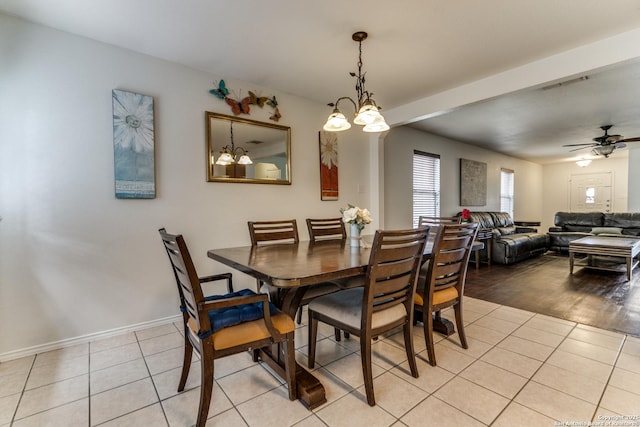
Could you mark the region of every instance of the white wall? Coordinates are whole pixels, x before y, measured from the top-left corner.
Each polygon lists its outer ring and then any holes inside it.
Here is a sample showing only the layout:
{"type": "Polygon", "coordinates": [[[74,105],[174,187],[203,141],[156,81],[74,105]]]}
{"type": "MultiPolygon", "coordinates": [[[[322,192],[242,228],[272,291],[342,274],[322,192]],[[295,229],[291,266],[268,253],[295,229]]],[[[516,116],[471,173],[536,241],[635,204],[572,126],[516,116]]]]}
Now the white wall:
{"type": "Polygon", "coordinates": [[[572,174],[611,172],[613,179],[613,188],[612,193],[613,201],[612,212],[624,212],[628,211],[627,201],[628,189],[629,158],[615,155],[607,158],[593,160],[588,166],[583,168],[578,166],[573,162],[544,165],[543,170],[544,177],[543,184],[544,199],[541,231],[547,231],[553,224],[555,213],[559,211],[570,211],[570,178],[572,174]]]}
{"type": "Polygon", "coordinates": [[[640,181],[640,148],[633,144],[629,144],[629,159],[628,184],[628,188],[632,188],[634,190],[628,193],[628,208],[630,212],[640,212],[640,192],[638,188],[638,184],[640,181]]]}
{"type": "Polygon", "coordinates": [[[404,126],[392,129],[384,140],[384,168],[385,176],[384,215],[386,228],[395,228],[410,227],[412,223],[412,158],[414,149],[441,155],[441,215],[453,215],[466,207],[473,211],[498,211],[500,206],[500,168],[507,168],[515,171],[515,185],[514,216],[516,220],[541,220],[543,199],[542,188],[542,167],[537,164],[503,155],[484,149],[445,138],[404,126]],[[483,206],[460,206],[459,201],[459,162],[461,158],[487,163],[487,204],[483,206]]]}
{"type": "MultiPolygon", "coordinates": [[[[338,216],[340,207],[350,203],[369,207],[369,142],[367,136],[356,129],[339,135],[341,168],[340,173],[340,201],[320,202],[318,154],[318,132],[330,111],[323,105],[224,76],[212,75],[33,24],[0,14],[0,247],[0,355],[35,346],[171,316],[177,314],[176,290],[157,231],[162,226],[185,235],[200,275],[229,270],[206,257],[206,249],[250,244],[246,222],[252,219],[297,218],[301,235],[305,237],[304,218],[308,216],[338,216]],[[204,110],[231,115],[228,105],[207,93],[215,81],[224,78],[229,88],[260,91],[278,98],[282,115],[281,124],[292,127],[292,186],[245,184],[206,183],[205,174],[204,110]],[[156,200],[119,200],[114,198],[114,182],[111,89],[124,89],[155,97],[156,200]]],[[[253,109],[250,118],[269,122],[269,110],[253,109]]],[[[254,286],[253,280],[237,272],[233,275],[238,286],[254,286]]]]}

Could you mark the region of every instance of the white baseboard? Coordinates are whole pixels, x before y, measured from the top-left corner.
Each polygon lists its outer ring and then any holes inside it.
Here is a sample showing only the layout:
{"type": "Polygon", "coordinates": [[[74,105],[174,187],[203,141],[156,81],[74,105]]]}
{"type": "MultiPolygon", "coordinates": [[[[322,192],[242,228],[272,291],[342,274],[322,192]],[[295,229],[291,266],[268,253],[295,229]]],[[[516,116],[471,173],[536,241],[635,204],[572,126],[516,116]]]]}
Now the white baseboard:
{"type": "Polygon", "coordinates": [[[22,349],[15,350],[0,354],[0,363],[11,360],[72,346],[102,339],[135,331],[163,325],[165,324],[182,321],[182,314],[172,316],[113,329],[72,338],[51,342],[22,349]]]}

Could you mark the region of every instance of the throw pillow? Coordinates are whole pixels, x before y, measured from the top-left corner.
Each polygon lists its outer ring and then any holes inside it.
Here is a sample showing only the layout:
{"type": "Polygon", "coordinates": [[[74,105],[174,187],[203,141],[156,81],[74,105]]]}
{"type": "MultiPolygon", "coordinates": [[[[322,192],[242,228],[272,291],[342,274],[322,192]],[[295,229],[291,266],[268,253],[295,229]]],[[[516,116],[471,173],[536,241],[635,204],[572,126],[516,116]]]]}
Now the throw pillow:
{"type": "Polygon", "coordinates": [[[614,227],[595,227],[591,229],[591,233],[595,235],[604,234],[622,234],[622,228],[614,227]]]}

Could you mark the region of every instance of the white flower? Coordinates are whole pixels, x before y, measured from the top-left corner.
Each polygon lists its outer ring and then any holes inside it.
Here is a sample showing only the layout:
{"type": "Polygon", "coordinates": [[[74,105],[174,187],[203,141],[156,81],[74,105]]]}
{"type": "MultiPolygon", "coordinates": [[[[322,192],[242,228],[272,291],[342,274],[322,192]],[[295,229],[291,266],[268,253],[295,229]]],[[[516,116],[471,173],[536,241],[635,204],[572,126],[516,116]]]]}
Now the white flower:
{"type": "Polygon", "coordinates": [[[153,101],[152,97],[124,91],[117,90],[113,90],[113,113],[114,143],[124,149],[131,149],[138,153],[153,150],[154,142],[153,101]]]}
{"type": "Polygon", "coordinates": [[[357,217],[358,213],[358,208],[354,207],[342,211],[344,212],[343,213],[343,222],[347,223],[351,223],[355,221],[357,217]]]}
{"type": "Polygon", "coordinates": [[[362,209],[358,207],[352,205],[348,205],[348,208],[341,208],[340,210],[342,214],[342,219],[344,223],[356,224],[361,231],[366,224],[372,223],[372,219],[368,210],[369,209],[362,209]]]}
{"type": "Polygon", "coordinates": [[[337,149],[338,147],[337,134],[330,132],[324,132],[323,138],[321,138],[321,162],[329,169],[331,169],[333,165],[338,166],[338,153],[337,149]]]}

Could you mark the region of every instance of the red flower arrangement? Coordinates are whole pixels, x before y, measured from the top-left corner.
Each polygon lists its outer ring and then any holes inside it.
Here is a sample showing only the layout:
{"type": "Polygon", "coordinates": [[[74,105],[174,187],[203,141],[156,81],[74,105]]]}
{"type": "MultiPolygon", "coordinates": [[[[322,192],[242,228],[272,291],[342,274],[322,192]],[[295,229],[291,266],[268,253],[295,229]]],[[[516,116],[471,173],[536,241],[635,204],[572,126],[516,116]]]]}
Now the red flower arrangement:
{"type": "Polygon", "coordinates": [[[461,214],[462,222],[469,222],[470,220],[470,211],[466,208],[462,210],[461,214]]]}

